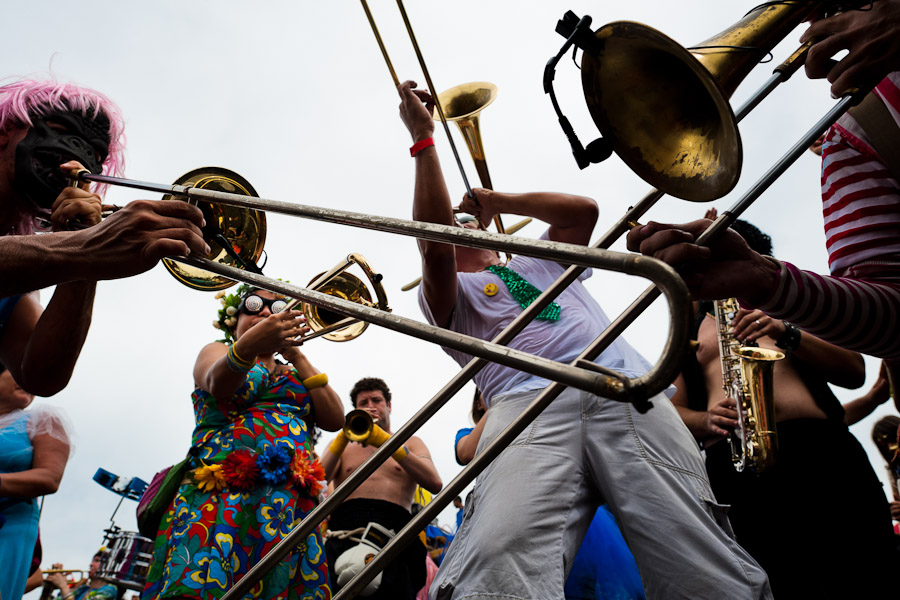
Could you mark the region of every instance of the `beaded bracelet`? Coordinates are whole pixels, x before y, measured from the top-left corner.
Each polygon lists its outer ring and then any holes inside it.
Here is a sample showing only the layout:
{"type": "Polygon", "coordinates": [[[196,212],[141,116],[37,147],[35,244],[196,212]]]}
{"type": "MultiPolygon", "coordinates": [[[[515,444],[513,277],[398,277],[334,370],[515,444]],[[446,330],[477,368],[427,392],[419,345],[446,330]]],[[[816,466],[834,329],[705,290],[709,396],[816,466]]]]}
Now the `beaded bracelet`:
{"type": "Polygon", "coordinates": [[[328,384],[328,375],[324,373],[320,373],[305,379],[302,382],[303,385],[308,391],[316,388],[324,386],[328,384]]]}
{"type": "Polygon", "coordinates": [[[253,366],[255,361],[249,361],[240,357],[235,350],[235,346],[233,343],[229,348],[226,357],[226,363],[229,369],[236,373],[247,373],[253,366]]]}

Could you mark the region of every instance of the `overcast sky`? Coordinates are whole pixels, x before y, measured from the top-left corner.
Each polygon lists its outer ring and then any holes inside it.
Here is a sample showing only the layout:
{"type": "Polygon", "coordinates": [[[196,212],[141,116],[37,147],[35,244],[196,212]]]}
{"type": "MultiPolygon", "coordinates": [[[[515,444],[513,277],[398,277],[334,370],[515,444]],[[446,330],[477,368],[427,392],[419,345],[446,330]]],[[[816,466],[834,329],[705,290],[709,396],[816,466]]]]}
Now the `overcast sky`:
{"type": "MultiPolygon", "coordinates": [[[[248,179],[263,197],[404,218],[410,217],[413,175],[409,136],[397,117],[398,99],[359,2],[310,2],[162,1],[143,3],[86,0],[76,5],[48,0],[18,3],[6,13],[10,26],[0,40],[4,76],[46,75],[100,89],[121,105],[128,126],[127,176],[166,184],[195,167],[214,165],[233,169],[248,179]]],[[[46,499],[41,526],[45,567],[55,561],[85,569],[98,546],[118,498],[91,481],[97,467],[149,481],[155,472],[183,458],[194,423],[190,399],[193,364],[200,347],[218,337],[211,325],[219,304],[212,295],[187,289],[158,267],[143,276],[99,284],[91,331],[68,389],[45,402],[64,407],[77,429],[76,448],[58,493],[46,499]]],[[[654,26],[685,45],[696,44],[732,24],[757,3],[708,0],[607,2],[522,0],[518,2],[459,0],[448,5],[408,0],[407,9],[436,86],[440,91],[467,81],[491,81],[499,87],[499,98],[482,114],[482,133],[495,188],[507,191],[557,190],[592,196],[602,207],[595,239],[649,189],[616,158],[580,172],[540,84],[544,65],[564,41],[553,29],[566,10],[593,16],[595,26],[614,20],[634,20],[654,26]]],[[[420,272],[416,243],[409,238],[269,214],[266,274],[303,284],[350,252],[361,252],[382,275],[394,313],[422,320],[415,294],[399,290],[420,272]]],[[[395,430],[457,372],[456,364],[437,347],[371,326],[361,338],[348,343],[314,342],[303,348],[315,365],[325,372],[349,409],[348,389],[362,376],[382,376],[394,390],[393,421],[395,430]]],[[[724,210],[832,104],[826,83],[807,81],[801,73],[741,124],[745,161],[736,192],[706,206],[665,197],[647,218],[679,222],[700,217],[709,205],[724,210]]],[[[827,273],[819,190],[819,160],[807,154],[744,215],[773,236],[776,255],[805,268],[827,273]]],[[[471,383],[420,432],[445,482],[459,473],[451,450],[456,430],[469,425],[471,383]]],[[[425,85],[394,1],[370,0],[399,77],[425,85]]],[[[597,135],[586,107],[577,67],[567,58],[560,63],[556,80],[558,99],[585,144],[597,135]]],[[[586,283],[610,315],[619,314],[647,284],[644,280],[598,272],[586,283]]],[[[625,336],[652,361],[659,355],[667,322],[666,309],[659,301],[625,336]]],[[[881,477],[885,467],[870,441],[872,423],[895,409],[887,405],[852,429],[866,447],[881,477]]],[[[453,196],[464,192],[443,132],[434,135],[453,196]]],[[[735,107],[770,75],[772,66],[761,66],[737,89],[735,107]]],[[[842,400],[854,399],[875,381],[878,362],[869,359],[866,387],[856,391],[836,390],[842,400]]],[[[127,531],[135,529],[134,502],[126,501],[115,522],[127,531]]],[[[119,188],[111,191],[106,200],[119,204],[149,196],[119,188]]],[[[802,27],[773,51],[777,64],[795,48],[802,27]]],[[[470,180],[477,179],[469,157],[458,140],[470,180]]],[[[535,238],[544,230],[535,223],[520,233],[535,238]]],[[[453,515],[446,510],[441,522],[452,523],[453,515]]]]}

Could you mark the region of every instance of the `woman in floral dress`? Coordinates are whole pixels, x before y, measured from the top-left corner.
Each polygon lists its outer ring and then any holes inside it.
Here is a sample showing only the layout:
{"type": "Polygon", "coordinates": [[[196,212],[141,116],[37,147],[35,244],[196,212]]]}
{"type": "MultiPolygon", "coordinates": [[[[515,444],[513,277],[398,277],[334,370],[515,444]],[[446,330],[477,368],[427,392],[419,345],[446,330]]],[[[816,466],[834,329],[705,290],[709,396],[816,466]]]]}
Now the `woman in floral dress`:
{"type": "MultiPolygon", "coordinates": [[[[154,548],[154,561],[142,599],[175,598],[215,599],[219,598],[316,506],[325,475],[314,453],[310,430],[316,425],[331,432],[340,428],[345,420],[340,399],[327,383],[327,376],[319,372],[300,351],[295,337],[309,330],[299,311],[286,311],[283,299],[272,293],[242,286],[235,295],[223,296],[217,327],[224,331],[226,340],[203,347],[194,368],[195,390],[192,396],[197,424],[192,438],[190,470],[167,513],[163,516],[154,548]],[[291,367],[275,361],[276,353],[289,362],[291,367]]],[[[329,599],[331,594],[321,534],[315,530],[253,589],[253,596],[262,600],[329,599]]]]}

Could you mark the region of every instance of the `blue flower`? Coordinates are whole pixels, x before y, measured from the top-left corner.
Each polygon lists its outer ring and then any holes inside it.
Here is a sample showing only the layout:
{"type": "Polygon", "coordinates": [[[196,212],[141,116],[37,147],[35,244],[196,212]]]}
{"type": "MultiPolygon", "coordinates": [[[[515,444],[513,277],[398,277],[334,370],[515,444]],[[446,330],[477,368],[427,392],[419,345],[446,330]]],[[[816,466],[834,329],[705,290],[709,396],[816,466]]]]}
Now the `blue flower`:
{"type": "Polygon", "coordinates": [[[289,533],[294,523],[294,513],[293,508],[290,504],[291,497],[285,493],[280,491],[274,493],[268,500],[264,499],[257,509],[257,519],[261,527],[260,532],[264,539],[271,541],[284,536],[289,533]]]}
{"type": "Polygon", "coordinates": [[[287,448],[283,446],[269,446],[257,455],[256,463],[260,470],[260,477],[266,483],[275,486],[283,484],[287,479],[290,474],[290,466],[292,459],[292,452],[287,448]]]}

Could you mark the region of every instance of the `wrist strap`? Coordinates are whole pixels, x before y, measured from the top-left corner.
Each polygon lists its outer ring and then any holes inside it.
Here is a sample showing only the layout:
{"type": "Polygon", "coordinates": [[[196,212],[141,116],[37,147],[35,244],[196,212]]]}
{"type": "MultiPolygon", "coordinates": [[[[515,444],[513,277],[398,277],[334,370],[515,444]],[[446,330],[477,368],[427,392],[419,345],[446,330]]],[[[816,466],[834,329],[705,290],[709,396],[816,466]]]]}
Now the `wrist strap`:
{"type": "Polygon", "coordinates": [[[346,447],[348,443],[348,439],[342,430],[340,431],[336,437],[332,442],[329,447],[329,451],[334,455],[339,457],[342,453],[346,447]]]}
{"type": "Polygon", "coordinates": [[[775,342],[776,346],[785,351],[786,355],[788,356],[799,347],[801,340],[801,330],[794,325],[786,321],[783,321],[785,328],[784,334],[775,342]]]}
{"type": "Polygon", "coordinates": [[[435,144],[432,136],[415,143],[414,145],[410,147],[410,156],[414,157],[417,153],[426,148],[435,144]]]}
{"type": "Polygon", "coordinates": [[[399,448],[392,454],[392,458],[394,458],[398,463],[404,459],[408,456],[409,452],[405,445],[399,448]]]}

